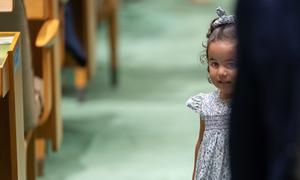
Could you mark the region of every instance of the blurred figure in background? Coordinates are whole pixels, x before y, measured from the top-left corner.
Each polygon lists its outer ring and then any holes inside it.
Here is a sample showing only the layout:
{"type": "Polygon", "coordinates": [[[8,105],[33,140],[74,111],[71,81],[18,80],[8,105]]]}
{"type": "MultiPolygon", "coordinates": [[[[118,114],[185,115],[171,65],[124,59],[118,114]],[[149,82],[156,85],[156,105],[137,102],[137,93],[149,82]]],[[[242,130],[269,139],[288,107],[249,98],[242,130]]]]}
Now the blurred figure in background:
{"type": "Polygon", "coordinates": [[[296,172],[300,170],[295,168],[297,164],[297,152],[299,152],[299,144],[300,100],[300,1],[296,0],[275,0],[269,1],[261,0],[245,1],[239,0],[237,6],[237,26],[239,42],[238,49],[239,69],[233,101],[231,127],[230,141],[232,164],[232,180],[292,180],[297,179],[296,172]]]}
{"type": "Polygon", "coordinates": [[[72,17],[74,16],[72,6],[72,0],[61,0],[62,3],[66,5],[64,5],[65,11],[65,43],[66,49],[70,52],[76,61],[77,65],[81,66],[85,66],[87,62],[86,53],[82,46],[76,33],[75,30],[74,18],[72,17]]]}

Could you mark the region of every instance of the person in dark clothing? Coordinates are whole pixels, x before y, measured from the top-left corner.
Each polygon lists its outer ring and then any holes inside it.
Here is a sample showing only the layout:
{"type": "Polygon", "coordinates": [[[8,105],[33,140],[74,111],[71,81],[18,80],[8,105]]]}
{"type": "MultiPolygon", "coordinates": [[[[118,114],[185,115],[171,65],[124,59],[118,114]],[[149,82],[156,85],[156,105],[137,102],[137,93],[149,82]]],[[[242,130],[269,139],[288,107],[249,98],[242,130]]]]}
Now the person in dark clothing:
{"type": "Polygon", "coordinates": [[[238,75],[233,98],[231,119],[230,144],[232,180],[292,180],[296,179],[297,150],[299,150],[300,94],[300,0],[254,0],[250,1],[238,0],[236,16],[237,16],[238,52],[238,75]]]}
{"type": "Polygon", "coordinates": [[[76,61],[79,66],[86,66],[87,62],[86,53],[81,45],[77,36],[74,29],[75,27],[74,23],[72,6],[71,1],[69,1],[64,5],[65,11],[65,44],[66,48],[74,57],[76,61]]]}

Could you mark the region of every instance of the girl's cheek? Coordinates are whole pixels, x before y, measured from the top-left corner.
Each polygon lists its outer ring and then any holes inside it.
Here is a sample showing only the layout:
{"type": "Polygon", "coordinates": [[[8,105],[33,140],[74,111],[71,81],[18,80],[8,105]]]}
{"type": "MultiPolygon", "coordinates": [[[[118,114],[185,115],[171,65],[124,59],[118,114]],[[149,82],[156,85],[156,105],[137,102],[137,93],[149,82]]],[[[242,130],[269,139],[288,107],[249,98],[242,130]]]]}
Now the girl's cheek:
{"type": "Polygon", "coordinates": [[[232,70],[231,73],[233,77],[234,75],[234,78],[237,74],[237,70],[232,70]]]}
{"type": "Polygon", "coordinates": [[[232,72],[230,78],[231,76],[231,80],[235,80],[237,75],[237,73],[236,72],[232,72]]]}

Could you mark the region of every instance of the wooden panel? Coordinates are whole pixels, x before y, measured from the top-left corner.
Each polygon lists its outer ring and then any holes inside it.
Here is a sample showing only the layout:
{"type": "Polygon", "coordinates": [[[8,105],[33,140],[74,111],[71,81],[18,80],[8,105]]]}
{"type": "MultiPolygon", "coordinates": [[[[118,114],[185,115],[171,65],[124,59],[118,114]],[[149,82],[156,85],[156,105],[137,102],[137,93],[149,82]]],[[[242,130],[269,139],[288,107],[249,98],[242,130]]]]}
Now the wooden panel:
{"type": "Polygon", "coordinates": [[[49,16],[49,12],[50,0],[24,0],[26,12],[28,19],[36,19],[43,20],[48,18],[49,16]]]}
{"type": "MultiPolygon", "coordinates": [[[[1,147],[0,156],[0,179],[15,180],[26,180],[26,174],[24,138],[24,134],[23,101],[23,93],[22,68],[21,64],[19,40],[20,33],[0,33],[0,36],[14,36],[13,40],[9,47],[8,52],[7,58],[3,62],[2,67],[5,67],[7,63],[7,71],[2,71],[2,77],[8,77],[9,84],[8,91],[4,97],[5,98],[0,97],[0,115],[1,113],[0,140],[1,147]]],[[[0,83],[4,83],[2,80],[0,83]]]]}

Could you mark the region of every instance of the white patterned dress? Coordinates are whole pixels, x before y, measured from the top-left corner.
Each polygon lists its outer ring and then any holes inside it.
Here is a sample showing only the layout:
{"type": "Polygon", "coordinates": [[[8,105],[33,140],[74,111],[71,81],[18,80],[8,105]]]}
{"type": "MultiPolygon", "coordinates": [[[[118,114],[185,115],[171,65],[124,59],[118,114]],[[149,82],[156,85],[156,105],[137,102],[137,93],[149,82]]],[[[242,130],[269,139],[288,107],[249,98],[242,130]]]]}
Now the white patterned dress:
{"type": "Polygon", "coordinates": [[[201,145],[199,149],[198,156],[196,163],[196,167],[195,180],[230,180],[231,178],[230,170],[229,151],[229,127],[230,103],[224,101],[220,99],[218,90],[205,94],[201,93],[188,99],[187,106],[200,115],[201,120],[205,120],[205,129],[201,145]]]}

